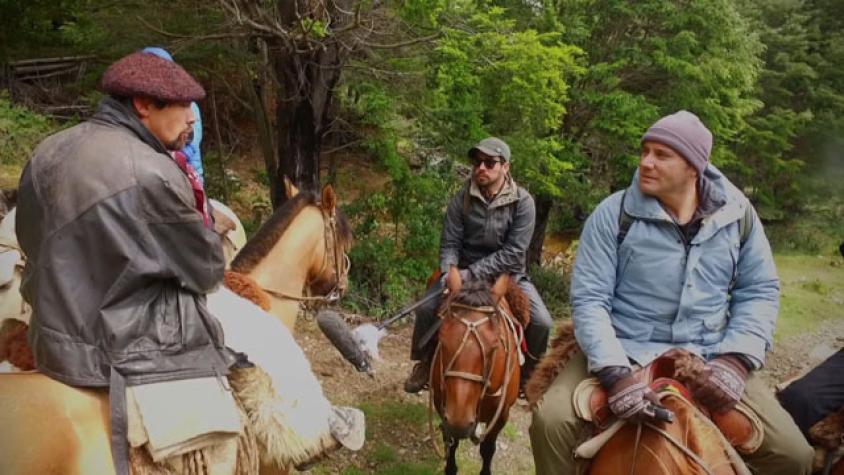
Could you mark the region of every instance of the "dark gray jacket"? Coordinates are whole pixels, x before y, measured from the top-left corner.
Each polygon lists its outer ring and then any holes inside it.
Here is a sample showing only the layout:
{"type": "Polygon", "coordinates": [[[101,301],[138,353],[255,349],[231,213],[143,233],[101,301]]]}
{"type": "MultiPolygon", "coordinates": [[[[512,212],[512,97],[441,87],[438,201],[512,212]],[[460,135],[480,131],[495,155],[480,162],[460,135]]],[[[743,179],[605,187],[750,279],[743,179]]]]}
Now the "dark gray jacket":
{"type": "Polygon", "coordinates": [[[484,198],[476,184],[470,179],[451,200],[448,206],[441,238],[440,265],[442,271],[446,273],[451,265],[470,269],[474,276],[485,279],[492,279],[503,273],[522,277],[526,268],[526,253],[530,243],[535,223],[535,206],[531,195],[509,178],[497,196],[489,204],[484,198]]]}
{"type": "Polygon", "coordinates": [[[225,265],[219,236],[205,226],[196,208],[190,183],[162,145],[121,102],[105,99],[92,119],[47,138],[38,147],[21,177],[16,225],[18,238],[28,258],[21,292],[34,309],[29,336],[39,370],[65,383],[81,386],[108,386],[112,367],[131,384],[227,373],[232,358],[223,345],[222,328],[206,307],[204,294],[220,285],[225,265]]]}

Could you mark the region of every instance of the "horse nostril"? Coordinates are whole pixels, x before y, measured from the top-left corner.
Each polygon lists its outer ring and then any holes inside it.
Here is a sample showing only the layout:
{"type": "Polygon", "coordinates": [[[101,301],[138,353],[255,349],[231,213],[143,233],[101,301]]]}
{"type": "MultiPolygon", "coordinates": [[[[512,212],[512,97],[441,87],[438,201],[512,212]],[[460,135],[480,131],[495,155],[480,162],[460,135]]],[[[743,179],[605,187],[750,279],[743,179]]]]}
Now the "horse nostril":
{"type": "Polygon", "coordinates": [[[477,424],[476,422],[470,422],[468,425],[456,426],[450,424],[447,420],[442,423],[442,430],[447,437],[455,439],[469,439],[475,435],[477,424]]]}

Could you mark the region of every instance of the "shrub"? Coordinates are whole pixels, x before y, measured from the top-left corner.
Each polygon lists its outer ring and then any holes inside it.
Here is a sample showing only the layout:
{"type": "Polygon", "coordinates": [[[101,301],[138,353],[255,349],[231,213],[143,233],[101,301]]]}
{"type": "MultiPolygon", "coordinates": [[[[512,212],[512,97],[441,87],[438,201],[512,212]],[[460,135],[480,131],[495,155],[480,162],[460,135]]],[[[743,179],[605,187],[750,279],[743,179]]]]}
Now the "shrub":
{"type": "Polygon", "coordinates": [[[47,136],[59,129],[59,125],[54,122],[46,116],[39,114],[24,107],[12,104],[6,92],[0,92],[0,162],[4,165],[22,165],[27,161],[37,144],[47,136]]]}

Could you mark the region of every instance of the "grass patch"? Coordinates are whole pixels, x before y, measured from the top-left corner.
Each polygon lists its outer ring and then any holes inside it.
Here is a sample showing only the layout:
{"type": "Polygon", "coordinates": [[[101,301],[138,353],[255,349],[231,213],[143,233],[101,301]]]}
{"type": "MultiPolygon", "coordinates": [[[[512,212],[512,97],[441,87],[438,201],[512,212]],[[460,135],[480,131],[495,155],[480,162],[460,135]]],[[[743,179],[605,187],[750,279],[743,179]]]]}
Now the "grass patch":
{"type": "Polygon", "coordinates": [[[398,456],[395,448],[391,446],[387,445],[382,441],[377,443],[374,450],[373,449],[372,460],[379,464],[384,464],[396,462],[398,456]]]}
{"type": "Polygon", "coordinates": [[[423,426],[427,427],[427,408],[421,405],[398,402],[386,402],[381,404],[363,403],[359,405],[360,409],[364,412],[367,420],[377,423],[387,423],[401,425],[423,426]]]}
{"type": "Polygon", "coordinates": [[[780,313],[775,336],[779,339],[814,330],[826,319],[844,319],[844,262],[840,256],[813,256],[779,255],[775,257],[781,282],[781,300],[780,313]]]}
{"type": "MultiPolygon", "coordinates": [[[[425,475],[440,472],[442,462],[434,452],[429,441],[423,442],[428,437],[427,410],[426,405],[408,401],[385,400],[363,402],[357,405],[365,414],[367,443],[361,451],[343,461],[343,466],[338,473],[345,475],[372,474],[377,475],[425,475]]],[[[327,465],[315,467],[312,473],[321,474],[337,473],[338,467],[332,463],[333,467],[327,465]]]]}
{"type": "Polygon", "coordinates": [[[499,437],[503,437],[508,440],[512,441],[516,440],[519,434],[517,428],[513,424],[508,422],[502,430],[499,437]]]}

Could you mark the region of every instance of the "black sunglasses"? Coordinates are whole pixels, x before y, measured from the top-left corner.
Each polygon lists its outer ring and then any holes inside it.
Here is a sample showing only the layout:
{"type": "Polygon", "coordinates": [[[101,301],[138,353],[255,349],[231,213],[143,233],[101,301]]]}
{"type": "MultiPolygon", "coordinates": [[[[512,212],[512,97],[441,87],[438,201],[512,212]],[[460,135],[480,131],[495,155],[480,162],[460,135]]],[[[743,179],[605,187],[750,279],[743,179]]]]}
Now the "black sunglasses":
{"type": "Polygon", "coordinates": [[[475,157],[472,158],[472,163],[475,168],[479,168],[483,164],[487,169],[491,169],[495,168],[496,164],[505,162],[502,160],[498,160],[494,158],[490,158],[482,159],[475,157]]]}

